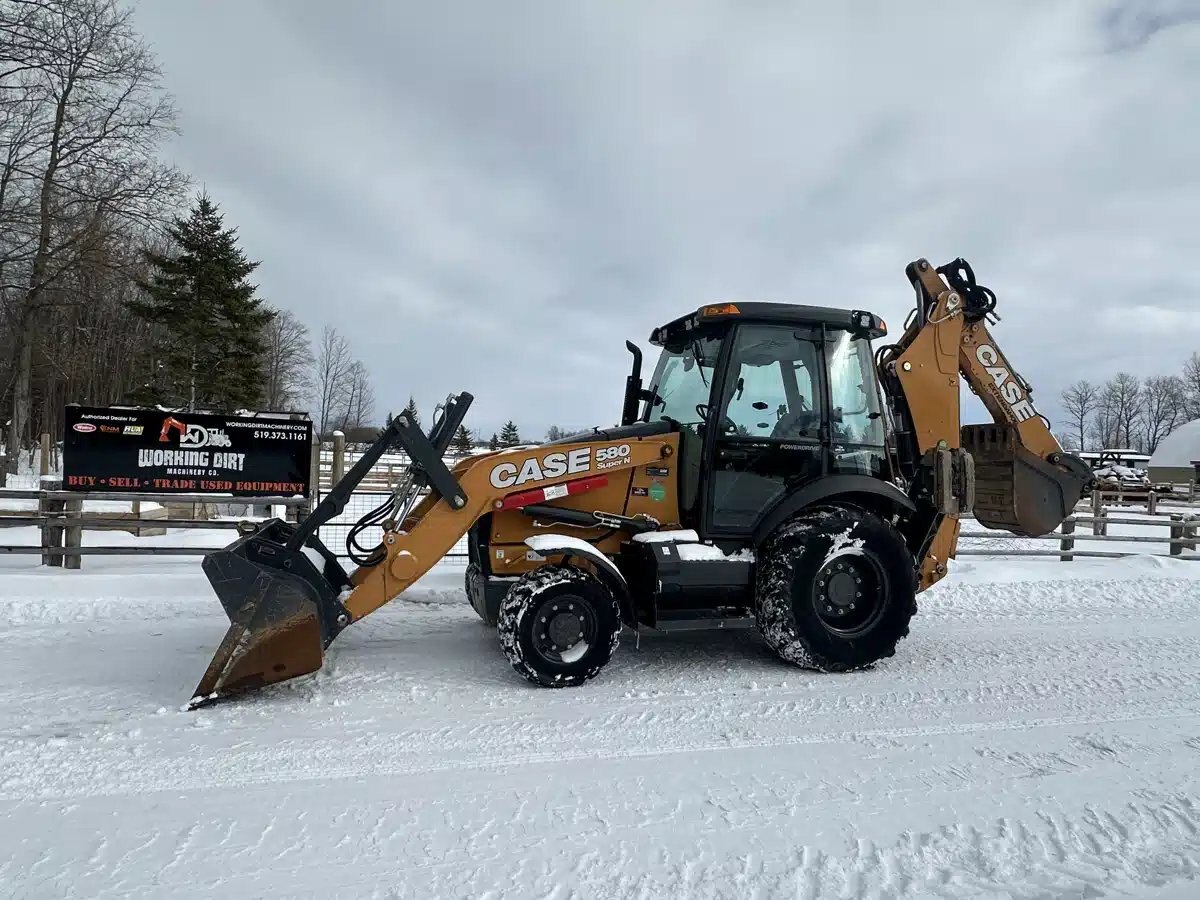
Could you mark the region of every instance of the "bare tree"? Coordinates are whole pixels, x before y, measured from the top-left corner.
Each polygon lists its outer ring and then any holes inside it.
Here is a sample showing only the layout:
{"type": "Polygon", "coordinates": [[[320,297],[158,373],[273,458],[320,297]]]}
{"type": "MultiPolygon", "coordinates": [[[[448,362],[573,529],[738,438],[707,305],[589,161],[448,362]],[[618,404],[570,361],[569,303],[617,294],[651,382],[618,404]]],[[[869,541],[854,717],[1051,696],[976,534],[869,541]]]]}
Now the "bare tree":
{"type": "Polygon", "coordinates": [[[1200,353],[1193,352],[1185,363],[1181,379],[1183,394],[1184,411],[1183,416],[1185,420],[1200,419],[1200,353]]]}
{"type": "Polygon", "coordinates": [[[312,368],[314,361],[308,328],[289,311],[278,311],[266,329],[267,356],[265,363],[266,384],[264,390],[267,409],[280,410],[297,405],[309,392],[312,368]]]}
{"type": "Polygon", "coordinates": [[[1151,376],[1146,379],[1142,386],[1140,414],[1142,433],[1145,439],[1145,452],[1153,454],[1161,440],[1179,424],[1184,414],[1184,389],[1182,380],[1177,376],[1151,376]]]}
{"type": "Polygon", "coordinates": [[[1077,435],[1078,449],[1084,449],[1086,436],[1099,400],[1099,389],[1086,379],[1077,381],[1062,392],[1061,399],[1077,435]]]}
{"type": "Polygon", "coordinates": [[[342,422],[349,403],[353,380],[353,368],[355,364],[347,341],[334,327],[326,326],[323,330],[318,349],[314,374],[313,389],[317,412],[316,419],[320,433],[324,434],[331,428],[342,422]]]}
{"type": "Polygon", "coordinates": [[[157,143],[174,128],[174,108],[160,85],[160,72],[152,55],[131,26],[130,12],[111,0],[11,0],[0,8],[0,94],[10,101],[2,116],[7,140],[2,207],[6,232],[0,288],[13,335],[9,443],[15,449],[28,439],[33,392],[34,358],[50,309],[84,301],[69,276],[91,238],[105,229],[161,221],[165,204],[173,203],[186,180],[177,170],[162,165],[156,158],[157,143]]]}
{"type": "Polygon", "coordinates": [[[350,365],[348,395],[340,427],[343,431],[367,426],[374,416],[375,397],[368,372],[363,364],[356,360],[350,365]]]}
{"type": "Polygon", "coordinates": [[[1096,425],[1093,433],[1101,450],[1107,448],[1118,449],[1124,448],[1137,449],[1142,442],[1140,427],[1140,408],[1141,386],[1137,377],[1127,373],[1119,373],[1103,385],[1095,419],[1096,425]]]}

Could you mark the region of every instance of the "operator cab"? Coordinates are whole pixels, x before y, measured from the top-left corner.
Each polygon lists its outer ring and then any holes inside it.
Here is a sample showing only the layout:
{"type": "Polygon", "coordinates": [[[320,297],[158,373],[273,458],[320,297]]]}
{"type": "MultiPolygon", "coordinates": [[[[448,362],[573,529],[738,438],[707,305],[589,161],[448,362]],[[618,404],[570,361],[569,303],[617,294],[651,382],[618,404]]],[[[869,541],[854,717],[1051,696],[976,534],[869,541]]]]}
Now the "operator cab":
{"type": "MultiPolygon", "coordinates": [[[[881,401],[869,340],[887,334],[884,322],[872,313],[776,303],[728,303],[707,306],[654,330],[649,341],[663,349],[647,389],[641,390],[637,362],[629,384],[643,402],[636,418],[647,425],[667,422],[680,431],[680,511],[686,527],[694,527],[707,540],[745,541],[781,501],[822,476],[842,474],[891,479],[881,401]]],[[[632,407],[627,394],[627,419],[632,407]]]]}

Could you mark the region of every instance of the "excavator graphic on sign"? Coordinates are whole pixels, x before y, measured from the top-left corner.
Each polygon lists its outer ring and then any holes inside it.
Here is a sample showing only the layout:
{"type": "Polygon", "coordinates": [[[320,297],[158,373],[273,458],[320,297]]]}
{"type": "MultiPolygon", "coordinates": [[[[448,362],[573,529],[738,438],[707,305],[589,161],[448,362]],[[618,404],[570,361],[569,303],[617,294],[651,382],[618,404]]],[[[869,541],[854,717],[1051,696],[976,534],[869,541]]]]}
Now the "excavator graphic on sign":
{"type": "Polygon", "coordinates": [[[184,423],[177,419],[169,416],[164,421],[160,433],[159,442],[169,442],[169,436],[172,431],[177,432],[181,442],[187,431],[187,427],[184,423]]]}
{"type": "Polygon", "coordinates": [[[988,331],[997,300],[961,258],[938,269],[922,258],[905,269],[917,301],[897,342],[872,350],[871,341],[885,337],[886,323],[868,311],[772,303],[726,303],[703,306],[654,330],[649,340],[662,350],[648,388],[643,386],[640,350],[633,344],[621,423],[542,444],[473,455],[447,468],[443,457],[473,398],[465,392],[449,398],[428,436],[401,414],[302,523],[248,523],[238,541],[205,557],[203,567],[231,622],[192,699],[195,706],[316,671],[337,634],[400,595],[466,536],[470,559],[465,578],[467,599],[481,618],[498,629],[500,647],[515,670],[534,684],[560,688],[584,683],[608,664],[623,628],[664,631],[753,627],[784,661],[812,669],[843,672],[864,668],[894,653],[916,610],[915,595],[945,577],[957,546],[960,516],[973,511],[981,525],[1024,535],[1048,534],[1071,512],[1092,477],[1087,464],[1063,450],[1033,403],[1030,386],[1014,371],[988,331]],[[337,516],[371,467],[394,446],[412,461],[392,495],[355,525],[346,541],[351,571],[317,538],[317,529],[337,516]],[[981,426],[960,423],[960,386],[965,380],[995,420],[981,426]]]}

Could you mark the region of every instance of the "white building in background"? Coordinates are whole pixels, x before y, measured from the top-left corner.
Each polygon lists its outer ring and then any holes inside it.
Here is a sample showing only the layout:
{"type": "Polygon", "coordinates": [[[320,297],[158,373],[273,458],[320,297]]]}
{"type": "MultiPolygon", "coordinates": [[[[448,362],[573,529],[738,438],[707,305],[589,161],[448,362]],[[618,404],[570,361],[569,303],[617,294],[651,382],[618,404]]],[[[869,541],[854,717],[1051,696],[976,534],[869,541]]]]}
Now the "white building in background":
{"type": "Polygon", "coordinates": [[[1200,418],[1177,428],[1161,441],[1148,464],[1148,473],[1150,480],[1154,482],[1191,483],[1198,478],[1200,471],[1200,418]]]}

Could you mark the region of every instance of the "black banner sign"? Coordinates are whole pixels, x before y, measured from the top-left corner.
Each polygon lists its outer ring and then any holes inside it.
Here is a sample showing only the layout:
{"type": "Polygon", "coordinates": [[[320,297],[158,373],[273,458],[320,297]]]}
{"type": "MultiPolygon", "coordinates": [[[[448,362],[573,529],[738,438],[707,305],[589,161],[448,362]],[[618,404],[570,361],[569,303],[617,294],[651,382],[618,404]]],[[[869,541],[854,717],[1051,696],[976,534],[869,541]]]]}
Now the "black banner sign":
{"type": "Polygon", "coordinates": [[[241,496],[287,496],[308,493],[312,444],[312,422],[296,420],[166,412],[155,410],[67,406],[63,460],[63,486],[70,490],[231,494],[241,496]]]}

